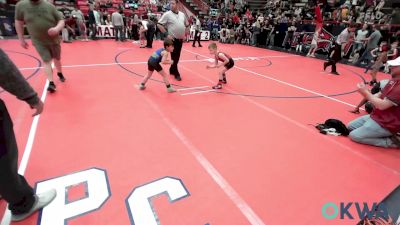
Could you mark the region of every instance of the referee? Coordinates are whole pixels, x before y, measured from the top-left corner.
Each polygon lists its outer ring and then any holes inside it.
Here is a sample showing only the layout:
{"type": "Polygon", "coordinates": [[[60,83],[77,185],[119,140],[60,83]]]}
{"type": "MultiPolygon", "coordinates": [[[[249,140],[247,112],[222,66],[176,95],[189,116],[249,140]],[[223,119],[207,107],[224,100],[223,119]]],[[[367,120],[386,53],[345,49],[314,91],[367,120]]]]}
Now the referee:
{"type": "Polygon", "coordinates": [[[171,10],[163,14],[163,15],[158,22],[157,26],[162,33],[174,42],[174,50],[171,54],[171,56],[173,63],[170,68],[170,74],[174,76],[176,80],[181,81],[181,76],[178,70],[178,65],[177,67],[179,61],[182,48],[183,42],[185,38],[186,30],[189,26],[189,24],[185,15],[185,14],[179,11],[177,5],[177,0],[170,0],[170,6],[171,10]]]}

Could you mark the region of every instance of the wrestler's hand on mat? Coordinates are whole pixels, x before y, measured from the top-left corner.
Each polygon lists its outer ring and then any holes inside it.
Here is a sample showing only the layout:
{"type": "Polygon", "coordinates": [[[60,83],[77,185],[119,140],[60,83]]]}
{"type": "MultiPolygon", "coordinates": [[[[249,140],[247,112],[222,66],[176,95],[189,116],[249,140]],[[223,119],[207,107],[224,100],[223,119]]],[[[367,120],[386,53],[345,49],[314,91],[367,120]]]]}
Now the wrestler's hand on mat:
{"type": "Polygon", "coordinates": [[[55,28],[53,27],[49,29],[48,32],[49,36],[55,36],[59,35],[59,31],[55,28]]]}
{"type": "Polygon", "coordinates": [[[358,108],[357,108],[353,110],[348,111],[351,113],[355,114],[359,114],[360,112],[358,108]]]}
{"type": "Polygon", "coordinates": [[[24,39],[20,40],[20,42],[21,46],[25,49],[28,49],[29,45],[25,40],[26,39],[24,39]]]}
{"type": "Polygon", "coordinates": [[[207,65],[207,69],[213,69],[218,67],[215,65],[207,65]]]}
{"type": "Polygon", "coordinates": [[[44,104],[40,99],[39,102],[34,105],[29,106],[33,109],[37,109],[36,110],[34,114],[32,114],[33,117],[38,115],[42,113],[43,112],[44,104]]]}

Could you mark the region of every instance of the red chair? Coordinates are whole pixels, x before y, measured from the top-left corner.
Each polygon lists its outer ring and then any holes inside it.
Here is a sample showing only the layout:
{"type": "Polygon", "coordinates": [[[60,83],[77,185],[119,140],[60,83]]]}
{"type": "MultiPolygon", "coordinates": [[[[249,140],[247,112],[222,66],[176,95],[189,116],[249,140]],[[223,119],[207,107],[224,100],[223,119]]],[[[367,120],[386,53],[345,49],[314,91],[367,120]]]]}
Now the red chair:
{"type": "Polygon", "coordinates": [[[107,11],[110,15],[118,10],[115,10],[117,9],[112,8],[108,8],[107,11]]]}
{"type": "Polygon", "coordinates": [[[77,3],[78,7],[81,6],[87,6],[88,4],[88,2],[86,1],[78,1],[77,3]]]}
{"type": "Polygon", "coordinates": [[[158,8],[157,9],[157,5],[151,5],[151,11],[154,12],[152,13],[157,12],[158,8]]]}
{"type": "Polygon", "coordinates": [[[128,9],[126,9],[122,12],[124,12],[124,15],[130,17],[132,15],[132,11],[128,9]]]}
{"type": "Polygon", "coordinates": [[[81,12],[86,16],[88,15],[89,8],[80,8],[81,12]]]}

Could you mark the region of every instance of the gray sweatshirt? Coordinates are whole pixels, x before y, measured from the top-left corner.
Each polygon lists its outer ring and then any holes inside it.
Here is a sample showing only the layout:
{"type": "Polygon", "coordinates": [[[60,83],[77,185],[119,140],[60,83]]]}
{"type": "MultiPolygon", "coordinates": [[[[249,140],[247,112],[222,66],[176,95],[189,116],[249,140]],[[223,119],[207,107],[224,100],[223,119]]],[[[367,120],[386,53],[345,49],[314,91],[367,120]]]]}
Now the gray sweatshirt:
{"type": "Polygon", "coordinates": [[[40,100],[37,94],[34,90],[25,79],[13,62],[9,58],[4,51],[0,47],[0,87],[17,97],[19,99],[27,102],[30,106],[37,104],[40,100]]]}
{"type": "Polygon", "coordinates": [[[115,26],[122,27],[124,26],[123,18],[121,14],[117,12],[114,12],[112,15],[112,24],[115,28],[115,26]]]}

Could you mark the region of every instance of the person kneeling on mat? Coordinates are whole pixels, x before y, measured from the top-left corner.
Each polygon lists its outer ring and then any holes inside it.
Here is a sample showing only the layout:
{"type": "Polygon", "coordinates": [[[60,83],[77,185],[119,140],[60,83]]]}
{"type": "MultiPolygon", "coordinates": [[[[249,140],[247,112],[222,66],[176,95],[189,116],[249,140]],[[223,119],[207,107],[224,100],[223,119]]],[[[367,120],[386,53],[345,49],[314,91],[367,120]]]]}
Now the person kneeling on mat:
{"type": "Polygon", "coordinates": [[[159,49],[153,53],[150,57],[148,61],[148,74],[139,85],[138,88],[143,91],[146,87],[145,86],[146,82],[150,79],[154,71],[155,70],[161,74],[166,85],[168,93],[177,92],[172,87],[169,82],[167,75],[164,71],[160,63],[165,64],[173,64],[173,62],[170,58],[170,53],[173,52],[174,48],[174,44],[172,40],[168,39],[167,38],[164,42],[164,48],[159,49]]]}
{"type": "Polygon", "coordinates": [[[400,130],[400,56],[399,58],[387,62],[392,68],[392,78],[388,83],[381,91],[374,95],[369,91],[364,83],[358,84],[358,91],[364,98],[373,104],[374,108],[370,115],[364,115],[350,122],[347,128],[351,131],[349,136],[353,141],[364,144],[388,148],[400,148],[400,140],[399,136],[400,130]]]}

